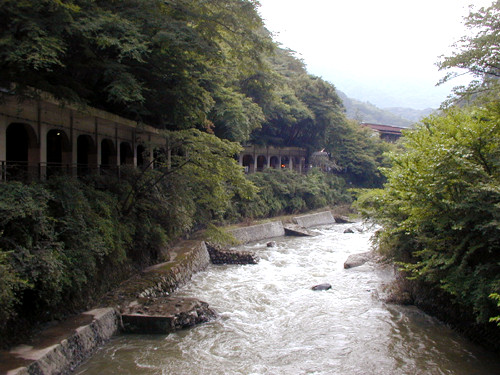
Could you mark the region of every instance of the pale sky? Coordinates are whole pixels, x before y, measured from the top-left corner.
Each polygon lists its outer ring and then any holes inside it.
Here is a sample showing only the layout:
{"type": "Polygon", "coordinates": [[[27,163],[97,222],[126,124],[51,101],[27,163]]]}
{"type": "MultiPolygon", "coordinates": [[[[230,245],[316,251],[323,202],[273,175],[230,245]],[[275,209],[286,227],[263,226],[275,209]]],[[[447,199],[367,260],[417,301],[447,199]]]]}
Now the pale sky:
{"type": "Polygon", "coordinates": [[[259,11],[267,27],[275,36],[275,40],[284,47],[293,50],[305,63],[309,72],[328,81],[352,98],[370,102],[380,107],[398,106],[422,109],[429,107],[437,108],[450,92],[452,87],[464,82],[457,81],[443,87],[434,87],[445,72],[439,72],[435,65],[441,54],[450,54],[450,46],[467,32],[462,19],[468,14],[470,3],[476,8],[490,5],[494,0],[259,0],[261,5],[259,11]]]}

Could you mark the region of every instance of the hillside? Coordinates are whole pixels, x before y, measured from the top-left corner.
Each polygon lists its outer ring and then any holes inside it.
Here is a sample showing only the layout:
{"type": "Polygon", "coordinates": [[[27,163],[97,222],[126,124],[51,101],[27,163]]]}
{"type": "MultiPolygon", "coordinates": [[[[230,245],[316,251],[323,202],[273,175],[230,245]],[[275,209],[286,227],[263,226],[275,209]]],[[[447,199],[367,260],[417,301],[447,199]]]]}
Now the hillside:
{"type": "Polygon", "coordinates": [[[385,108],[382,110],[390,112],[395,115],[411,121],[416,122],[420,120],[420,119],[429,115],[436,110],[432,108],[427,108],[422,110],[418,110],[410,108],[398,107],[391,107],[389,108],[385,108]]]}
{"type": "Polygon", "coordinates": [[[339,96],[342,100],[345,108],[347,117],[361,122],[375,123],[380,124],[391,125],[401,127],[412,127],[413,121],[408,120],[386,110],[383,110],[368,102],[362,102],[355,99],[349,98],[346,94],[339,90],[336,90],[339,96]]]}

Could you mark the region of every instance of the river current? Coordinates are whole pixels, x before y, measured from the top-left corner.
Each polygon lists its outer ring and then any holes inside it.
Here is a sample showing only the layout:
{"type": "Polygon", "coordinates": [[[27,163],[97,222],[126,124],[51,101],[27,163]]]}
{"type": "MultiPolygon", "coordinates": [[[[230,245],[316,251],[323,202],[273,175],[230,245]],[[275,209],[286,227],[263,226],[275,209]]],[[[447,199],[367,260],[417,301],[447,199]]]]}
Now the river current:
{"type": "Polygon", "coordinates": [[[275,239],[277,246],[269,249],[264,241],[245,246],[244,249],[255,251],[261,259],[258,265],[234,266],[211,266],[205,271],[196,274],[189,284],[177,291],[176,295],[195,297],[207,302],[220,316],[215,321],[169,335],[119,335],[99,351],[92,359],[77,370],[76,374],[152,374],[165,375],[268,374],[272,375],[329,374],[397,375],[438,374],[500,374],[500,359],[469,342],[444,325],[415,308],[398,306],[384,303],[378,298],[384,285],[394,277],[391,267],[368,263],[356,268],[344,269],[343,264],[349,255],[369,251],[372,229],[366,228],[362,233],[344,234],[350,224],[335,224],[314,229],[320,234],[316,237],[283,237],[275,239]],[[331,283],[332,289],[325,291],[313,291],[310,287],[322,283],[331,283]]]}

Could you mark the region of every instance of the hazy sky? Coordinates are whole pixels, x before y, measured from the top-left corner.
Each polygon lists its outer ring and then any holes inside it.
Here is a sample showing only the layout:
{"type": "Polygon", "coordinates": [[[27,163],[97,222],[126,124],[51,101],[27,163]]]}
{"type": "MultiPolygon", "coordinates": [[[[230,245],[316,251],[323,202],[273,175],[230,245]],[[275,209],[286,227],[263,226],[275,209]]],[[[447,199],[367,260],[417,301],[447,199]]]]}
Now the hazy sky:
{"type": "Polygon", "coordinates": [[[380,107],[401,106],[422,109],[428,107],[437,108],[450,92],[452,87],[460,82],[438,88],[434,86],[445,73],[438,71],[435,65],[441,54],[450,54],[450,46],[467,32],[462,20],[469,12],[468,5],[473,4],[476,8],[490,5],[494,0],[259,0],[261,5],[259,11],[268,28],[282,46],[296,51],[298,57],[303,59],[310,73],[322,77],[353,98],[373,103],[380,107]]]}

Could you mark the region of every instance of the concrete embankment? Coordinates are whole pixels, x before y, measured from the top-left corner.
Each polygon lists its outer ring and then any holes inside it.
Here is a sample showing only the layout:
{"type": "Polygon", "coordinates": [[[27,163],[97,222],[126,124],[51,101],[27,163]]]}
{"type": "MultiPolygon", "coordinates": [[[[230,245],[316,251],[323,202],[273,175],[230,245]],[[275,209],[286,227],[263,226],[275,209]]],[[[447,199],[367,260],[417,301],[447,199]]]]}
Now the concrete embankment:
{"type": "Polygon", "coordinates": [[[244,244],[250,242],[254,241],[258,241],[269,238],[278,237],[285,235],[285,231],[283,225],[281,221],[274,221],[272,222],[245,227],[230,230],[229,232],[239,241],[244,244]]]}
{"type": "Polygon", "coordinates": [[[335,223],[335,220],[330,210],[323,212],[295,217],[294,216],[293,220],[296,224],[304,228],[308,228],[316,226],[331,224],[335,223]]]}

